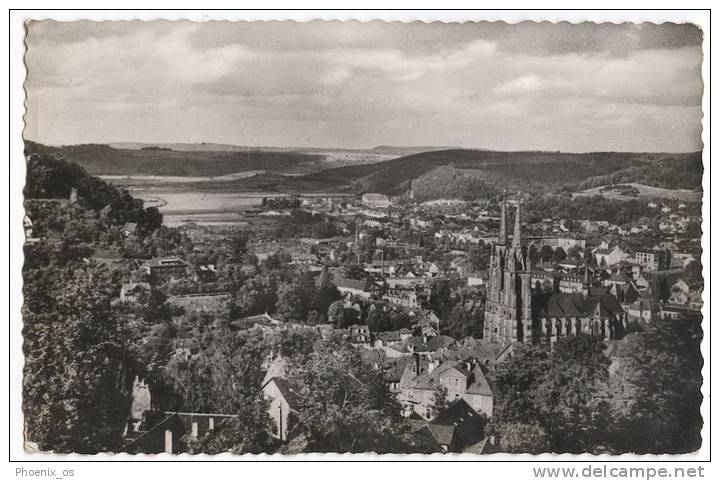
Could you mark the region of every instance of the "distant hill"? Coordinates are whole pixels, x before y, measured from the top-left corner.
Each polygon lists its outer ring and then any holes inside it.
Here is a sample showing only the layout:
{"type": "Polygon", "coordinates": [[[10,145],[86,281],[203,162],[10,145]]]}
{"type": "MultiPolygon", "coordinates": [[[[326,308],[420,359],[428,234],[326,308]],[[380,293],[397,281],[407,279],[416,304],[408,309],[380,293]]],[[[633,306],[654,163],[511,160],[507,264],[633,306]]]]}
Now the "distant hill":
{"type": "Polygon", "coordinates": [[[361,193],[374,192],[397,195],[408,191],[412,181],[417,199],[459,198],[468,200],[495,195],[501,191],[550,192],[554,191],[577,192],[604,185],[634,183],[667,189],[686,189],[700,191],[703,172],[701,153],[628,153],[608,152],[586,153],[534,152],[503,152],[474,149],[433,150],[396,157],[391,152],[416,149],[436,149],[436,147],[399,147],[381,146],[368,150],[338,149],[321,149],[298,151],[280,150],[267,151],[220,144],[121,144],[131,148],[117,148],[109,145],[89,144],[72,146],[52,147],[26,142],[27,150],[42,153],[56,154],[83,167],[91,174],[226,177],[203,183],[203,189],[239,191],[245,190],[349,192],[361,193]],[[261,174],[233,179],[229,174],[255,172],[261,174]],[[228,148],[247,150],[221,150],[228,148]]]}
{"type": "MultiPolygon", "coordinates": [[[[415,184],[415,194],[420,199],[426,200],[444,197],[472,198],[504,189],[530,191],[563,189],[573,191],[590,178],[598,178],[620,171],[628,174],[643,173],[657,165],[662,165],[666,168],[665,181],[669,183],[677,182],[672,178],[681,176],[687,162],[696,164],[700,154],[617,153],[613,152],[586,153],[532,152],[503,152],[455,149],[420,153],[377,163],[329,169],[304,176],[305,179],[337,186],[351,187],[358,192],[376,192],[394,195],[407,191],[412,180],[415,184]]],[[[695,188],[701,187],[695,177],[695,188]]]]}
{"type": "Polygon", "coordinates": [[[218,176],[247,171],[262,171],[286,173],[306,173],[318,170],[311,166],[324,159],[322,156],[290,152],[240,151],[175,151],[170,144],[143,144],[139,148],[121,149],[102,144],[90,144],[56,147],[49,147],[27,141],[26,150],[39,153],[56,154],[85,168],[90,174],[200,176],[218,176]]]}
{"type": "Polygon", "coordinates": [[[139,149],[157,148],[168,149],[176,151],[197,152],[242,152],[250,150],[258,150],[249,147],[229,144],[211,143],[143,143],[121,142],[107,144],[113,148],[118,149],[141,150],[139,149]]]}
{"type": "MultiPolygon", "coordinates": [[[[382,145],[370,149],[371,153],[381,154],[403,156],[411,155],[426,152],[445,150],[459,150],[459,147],[445,146],[392,146],[382,145]]],[[[483,149],[470,149],[473,150],[485,150],[483,149]]]]}
{"type": "Polygon", "coordinates": [[[312,147],[302,147],[252,146],[209,142],[191,143],[177,143],[149,142],[145,143],[131,142],[116,142],[108,144],[111,148],[137,150],[155,147],[178,151],[201,152],[215,151],[234,152],[259,151],[276,152],[293,152],[306,153],[310,152],[325,153],[366,154],[376,156],[385,156],[400,157],[425,152],[444,150],[457,150],[459,147],[445,146],[392,146],[382,145],[367,149],[312,147]]]}

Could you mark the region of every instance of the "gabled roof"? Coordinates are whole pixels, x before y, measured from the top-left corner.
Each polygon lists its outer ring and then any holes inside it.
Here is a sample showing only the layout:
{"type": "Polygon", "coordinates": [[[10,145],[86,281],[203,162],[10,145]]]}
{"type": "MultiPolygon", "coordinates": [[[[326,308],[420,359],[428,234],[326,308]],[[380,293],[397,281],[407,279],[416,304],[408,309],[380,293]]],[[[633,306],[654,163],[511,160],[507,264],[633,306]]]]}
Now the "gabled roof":
{"type": "Polygon", "coordinates": [[[126,293],[132,292],[138,290],[150,290],[151,288],[150,284],[146,282],[131,282],[127,283],[123,283],[120,290],[126,293]]]}
{"type": "Polygon", "coordinates": [[[445,370],[439,374],[439,378],[443,378],[452,375],[460,375],[468,379],[471,375],[471,372],[463,366],[459,364],[456,364],[450,368],[445,370]]]}
{"type": "Polygon", "coordinates": [[[538,318],[555,318],[578,317],[582,317],[582,309],[583,299],[581,294],[573,294],[555,293],[546,298],[545,303],[542,302],[543,298],[538,295],[538,318]]]}
{"type": "Polygon", "coordinates": [[[470,385],[466,387],[465,392],[473,394],[493,396],[493,393],[480,366],[474,366],[470,372],[463,362],[459,363],[456,361],[450,360],[444,362],[431,372],[416,377],[411,386],[416,389],[429,390],[434,390],[439,384],[439,380],[447,374],[455,372],[464,376],[471,381],[470,385]]]}
{"type": "Polygon", "coordinates": [[[175,256],[159,258],[154,258],[146,262],[146,265],[154,267],[173,266],[187,266],[188,264],[185,260],[179,257],[175,256]]]}
{"type": "Polygon", "coordinates": [[[489,438],[485,437],[479,442],[468,447],[463,450],[463,454],[489,454],[494,452],[494,446],[489,442],[489,438]]]}
{"type": "Polygon", "coordinates": [[[302,407],[301,399],[299,395],[293,390],[285,379],[278,377],[273,377],[266,385],[273,383],[277,386],[278,390],[292,410],[302,407]]]}
{"type": "Polygon", "coordinates": [[[397,331],[387,331],[385,332],[381,332],[377,334],[377,338],[385,342],[393,342],[400,341],[400,333],[397,331]]]}
{"type": "Polygon", "coordinates": [[[604,318],[616,316],[618,313],[622,312],[622,307],[615,296],[608,294],[600,296],[597,299],[600,306],[600,315],[604,318]]]}
{"type": "Polygon", "coordinates": [[[434,351],[443,348],[447,348],[455,344],[456,340],[450,336],[442,335],[438,335],[440,336],[435,336],[427,342],[427,346],[429,350],[434,351]]]}
{"type": "Polygon", "coordinates": [[[555,293],[547,297],[541,296],[537,296],[534,303],[537,307],[536,314],[539,319],[554,318],[568,318],[589,317],[594,315],[598,309],[601,317],[606,318],[613,317],[622,311],[622,307],[615,296],[605,293],[601,295],[591,295],[585,298],[579,293],[568,294],[562,293],[555,293]]]}
{"type": "Polygon", "coordinates": [[[618,273],[614,273],[616,274],[611,275],[607,280],[611,282],[615,282],[620,283],[626,282],[629,280],[627,276],[622,275],[618,273]]]}
{"type": "Polygon", "coordinates": [[[269,365],[266,373],[261,384],[261,388],[265,386],[270,381],[274,378],[280,378],[284,377],[286,372],[287,366],[287,360],[282,356],[280,355],[273,359],[269,365]]]}
{"type": "Polygon", "coordinates": [[[360,291],[364,290],[365,283],[363,281],[341,277],[337,277],[332,281],[338,289],[342,288],[349,289],[360,290],[360,291]]]}
{"type": "Polygon", "coordinates": [[[453,439],[455,431],[455,427],[451,425],[433,424],[428,424],[426,427],[435,441],[439,444],[448,446],[452,444],[453,439]]]}
{"type": "Polygon", "coordinates": [[[406,369],[409,365],[413,358],[400,358],[401,360],[392,364],[386,369],[383,372],[383,377],[386,382],[400,382],[406,369]]]}
{"type": "Polygon", "coordinates": [[[469,405],[464,400],[460,399],[428,423],[428,428],[433,437],[439,444],[449,446],[453,444],[460,428],[462,424],[476,422],[480,420],[481,416],[469,405]]]}
{"type": "Polygon", "coordinates": [[[476,366],[473,371],[473,380],[472,384],[468,387],[467,392],[469,394],[473,394],[487,396],[493,396],[494,394],[491,387],[488,382],[486,377],[480,366],[476,366]]]}

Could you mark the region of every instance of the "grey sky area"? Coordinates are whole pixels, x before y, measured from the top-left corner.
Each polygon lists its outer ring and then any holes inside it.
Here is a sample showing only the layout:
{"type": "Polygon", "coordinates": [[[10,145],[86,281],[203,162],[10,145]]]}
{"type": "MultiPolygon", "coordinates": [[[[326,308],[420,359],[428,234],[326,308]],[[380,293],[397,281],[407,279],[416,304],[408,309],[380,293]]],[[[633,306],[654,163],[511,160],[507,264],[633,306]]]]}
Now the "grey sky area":
{"type": "Polygon", "coordinates": [[[702,34],[696,26],[668,24],[536,24],[474,23],[456,24],[325,22],[70,22],[41,21],[28,23],[27,138],[49,144],[127,142],[216,142],[255,146],[302,146],[368,148],[378,145],[437,145],[512,150],[611,151],[689,151],[701,149],[702,34]]]}

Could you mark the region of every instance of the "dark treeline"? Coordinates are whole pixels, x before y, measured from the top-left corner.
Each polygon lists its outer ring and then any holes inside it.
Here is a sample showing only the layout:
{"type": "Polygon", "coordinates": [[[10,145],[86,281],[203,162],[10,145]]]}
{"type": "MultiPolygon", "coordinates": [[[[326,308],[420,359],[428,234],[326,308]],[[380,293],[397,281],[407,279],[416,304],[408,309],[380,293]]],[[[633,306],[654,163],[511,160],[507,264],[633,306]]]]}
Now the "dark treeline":
{"type": "Polygon", "coordinates": [[[26,143],[27,167],[26,182],[24,193],[26,199],[68,199],[73,189],[77,191],[79,202],[90,209],[97,211],[107,208],[107,215],[116,225],[128,222],[138,223],[138,227],[148,233],[162,225],[162,216],[155,207],[144,208],[142,200],[133,198],[126,190],[117,188],[96,177],[89,175],[83,167],[73,163],[69,163],[54,155],[40,155],[33,150],[36,144],[26,143]]]}
{"type": "Polygon", "coordinates": [[[643,199],[619,200],[608,199],[600,195],[588,197],[564,195],[555,195],[551,196],[537,195],[527,202],[526,217],[528,222],[536,222],[543,218],[549,217],[562,218],[573,220],[601,220],[620,225],[639,220],[643,217],[655,217],[658,213],[657,209],[653,209],[648,206],[648,201],[643,199]]]}
{"type": "Polygon", "coordinates": [[[662,158],[643,165],[633,166],[604,175],[590,178],[580,183],[577,189],[582,190],[594,187],[611,184],[630,183],[637,183],[650,186],[672,189],[681,189],[700,190],[702,186],[703,165],[701,151],[689,154],[678,154],[668,158],[662,158]]]}
{"type": "Polygon", "coordinates": [[[27,142],[25,146],[35,152],[48,155],[58,155],[85,168],[91,174],[201,176],[220,176],[238,172],[255,170],[268,171],[275,170],[285,172],[293,169],[302,170],[304,164],[322,160],[324,156],[303,154],[292,152],[270,152],[253,150],[244,152],[210,151],[178,151],[154,148],[148,149],[118,149],[102,144],[87,144],[71,146],[53,147],[27,142]]]}
{"type": "Polygon", "coordinates": [[[547,452],[592,453],[687,453],[699,449],[701,442],[700,431],[704,423],[700,411],[703,361],[700,351],[702,333],[699,320],[680,319],[657,322],[645,331],[628,335],[611,360],[604,354],[607,345],[586,335],[559,340],[552,353],[539,347],[521,347],[508,361],[501,363],[493,373],[496,407],[492,421],[492,428],[503,451],[539,453],[547,452]]]}

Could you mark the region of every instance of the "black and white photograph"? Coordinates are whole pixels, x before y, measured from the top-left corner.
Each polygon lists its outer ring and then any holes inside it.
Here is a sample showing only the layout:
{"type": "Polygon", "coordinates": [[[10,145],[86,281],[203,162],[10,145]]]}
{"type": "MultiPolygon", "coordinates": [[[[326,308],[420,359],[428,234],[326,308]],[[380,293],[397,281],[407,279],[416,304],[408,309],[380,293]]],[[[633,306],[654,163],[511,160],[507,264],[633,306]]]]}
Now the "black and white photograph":
{"type": "Polygon", "coordinates": [[[272,455],[272,459],[315,453],[366,455],[438,455],[477,460],[524,455],[692,455],[705,447],[703,403],[709,403],[702,345],[708,333],[708,237],[708,165],[703,122],[705,29],[694,22],[524,21],[438,21],[118,19],[55,19],[30,13],[24,22],[23,187],[24,246],[14,254],[22,263],[22,309],[16,315],[22,342],[21,395],[22,450],[31,460],[53,455],[272,455]]]}

